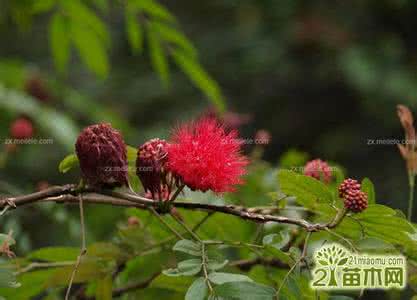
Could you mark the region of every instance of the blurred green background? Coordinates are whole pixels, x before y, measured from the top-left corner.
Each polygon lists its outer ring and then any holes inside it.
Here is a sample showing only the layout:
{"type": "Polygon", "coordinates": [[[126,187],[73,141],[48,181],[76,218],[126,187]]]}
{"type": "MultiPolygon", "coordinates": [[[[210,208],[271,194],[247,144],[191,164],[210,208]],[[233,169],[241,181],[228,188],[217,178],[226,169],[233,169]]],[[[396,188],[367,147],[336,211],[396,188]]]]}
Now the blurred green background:
{"type": "MultiPolygon", "coordinates": [[[[123,132],[127,144],[137,146],[151,137],[168,137],[170,130],[181,121],[197,117],[226,102],[229,120],[248,121],[240,126],[241,137],[252,138],[260,128],[269,131],[272,137],[264,152],[264,159],[277,167],[281,155],[292,149],[307,153],[311,157],[333,161],[345,167],[349,176],[361,178],[368,177],[375,183],[378,202],[406,210],[407,180],[404,163],[395,145],[369,145],[369,139],[403,139],[403,133],[395,112],[395,104],[402,103],[415,110],[417,106],[417,40],[415,35],[417,2],[409,0],[362,1],[230,0],[196,1],[182,0],[157,2],[164,6],[140,6],[138,1],[60,1],[74,3],[65,5],[57,1],[0,1],[0,136],[3,140],[9,137],[9,125],[20,115],[29,116],[35,124],[36,138],[53,138],[52,145],[23,145],[9,154],[4,144],[0,172],[1,194],[23,193],[35,190],[41,182],[58,184],[77,181],[79,173],[59,174],[57,166],[64,156],[73,151],[73,144],[80,129],[87,125],[106,120],[123,132]],[[162,46],[151,39],[155,24],[163,24],[188,38],[185,42],[164,31],[159,31],[162,46]],[[185,63],[178,55],[177,48],[186,57],[185,63]]],[[[17,253],[23,254],[30,249],[50,245],[74,245],[78,240],[78,209],[52,205],[20,210],[3,218],[0,225],[3,232],[13,227],[18,238],[17,253]]],[[[115,230],[114,224],[126,219],[123,210],[96,206],[87,208],[88,236],[89,241],[110,238],[115,230]]],[[[249,153],[253,148],[252,144],[244,148],[249,153]]]]}

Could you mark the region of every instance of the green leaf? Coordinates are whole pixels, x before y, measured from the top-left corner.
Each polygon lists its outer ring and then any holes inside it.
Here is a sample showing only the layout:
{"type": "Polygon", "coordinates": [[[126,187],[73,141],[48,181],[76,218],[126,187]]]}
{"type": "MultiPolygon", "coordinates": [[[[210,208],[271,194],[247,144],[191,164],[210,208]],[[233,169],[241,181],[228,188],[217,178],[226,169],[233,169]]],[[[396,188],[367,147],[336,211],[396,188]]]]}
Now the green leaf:
{"type": "MultiPolygon", "coordinates": [[[[107,270],[103,264],[96,260],[92,260],[84,259],[79,266],[76,275],[74,279],[74,283],[80,283],[89,282],[103,278],[106,274],[107,270]]],[[[51,277],[47,281],[42,283],[46,287],[52,287],[66,285],[73,271],[74,267],[69,265],[68,267],[64,267],[55,269],[51,277]]]]}
{"type": "Polygon", "coordinates": [[[129,183],[131,187],[135,192],[139,192],[141,184],[141,183],[136,173],[136,164],[137,154],[138,150],[135,148],[131,146],[127,145],[126,148],[128,164],[128,177],[129,183]]]}
{"type": "Polygon", "coordinates": [[[175,17],[163,6],[157,2],[153,0],[135,0],[130,2],[135,5],[146,13],[155,18],[161,19],[161,20],[165,21],[174,22],[175,21],[175,17]]]}
{"type": "Polygon", "coordinates": [[[112,279],[111,274],[108,275],[102,279],[98,280],[96,288],[96,300],[111,300],[112,298],[112,285],[113,280],[112,279]]]}
{"type": "Polygon", "coordinates": [[[108,0],[93,0],[94,3],[97,8],[104,12],[107,12],[109,7],[108,4],[108,0]]]}
{"type": "Polygon", "coordinates": [[[208,288],[206,284],[205,279],[204,277],[198,277],[192,284],[188,290],[185,296],[185,300],[204,300],[206,297],[208,292],[208,288]]]}
{"type": "Polygon", "coordinates": [[[113,261],[112,260],[116,261],[123,257],[123,252],[116,244],[108,242],[98,242],[91,244],[87,249],[87,253],[88,251],[87,258],[88,256],[92,257],[92,256],[105,260],[113,261]]]}
{"type": "Polygon", "coordinates": [[[169,82],[169,67],[168,63],[167,58],[164,52],[163,46],[159,37],[154,31],[150,25],[148,33],[148,38],[150,57],[153,68],[158,74],[161,80],[166,87],[169,82]]]}
{"type": "Polygon", "coordinates": [[[189,277],[169,277],[164,275],[160,275],[155,279],[152,282],[150,286],[152,288],[164,289],[178,292],[182,292],[185,293],[192,283],[193,282],[193,278],[189,277]]]}
{"type": "Polygon", "coordinates": [[[263,244],[266,245],[270,245],[278,249],[280,249],[287,245],[290,239],[290,235],[289,235],[288,231],[282,231],[278,234],[270,234],[264,237],[263,240],[263,244]]]}
{"type": "Polygon", "coordinates": [[[178,263],[178,269],[183,275],[190,276],[195,275],[200,272],[200,271],[202,267],[202,263],[201,259],[191,259],[183,261],[182,261],[178,263]]]}
{"type": "Polygon", "coordinates": [[[252,282],[252,279],[245,275],[239,274],[226,273],[218,272],[212,272],[214,273],[210,273],[208,277],[210,281],[216,284],[220,285],[229,282],[252,282]]]}
{"type": "Polygon", "coordinates": [[[140,53],[143,47],[143,33],[141,25],[138,21],[137,18],[136,14],[136,10],[131,7],[133,6],[127,5],[126,8],[125,15],[126,29],[128,40],[132,49],[134,54],[140,53]]]}
{"type": "Polygon", "coordinates": [[[180,276],[191,276],[195,275],[199,273],[202,267],[202,263],[201,259],[188,259],[190,260],[186,260],[179,263],[177,268],[173,269],[164,270],[163,273],[164,275],[169,276],[175,277],[180,276]]]}
{"type": "Polygon", "coordinates": [[[61,161],[58,168],[61,173],[65,173],[67,172],[73,168],[79,166],[79,161],[77,156],[75,155],[77,154],[69,154],[61,161]]]}
{"type": "Polygon", "coordinates": [[[201,249],[200,245],[190,240],[180,240],[174,245],[173,250],[175,251],[182,252],[195,256],[201,256],[201,249]]]}
{"type": "Polygon", "coordinates": [[[293,261],[288,253],[284,252],[281,250],[275,247],[270,245],[266,245],[265,248],[267,254],[276,257],[276,258],[284,263],[290,264],[293,261]]]}
{"type": "Polygon", "coordinates": [[[197,56],[197,51],[189,39],[182,33],[174,28],[163,23],[157,22],[153,22],[152,25],[153,29],[158,33],[161,38],[179,47],[190,56],[195,57],[197,56]]]}
{"type": "Polygon", "coordinates": [[[12,270],[5,268],[0,268],[0,288],[16,288],[20,287],[20,284],[18,283],[16,278],[12,270]]]}
{"type": "Polygon", "coordinates": [[[183,50],[179,49],[172,50],[172,55],[174,60],[178,66],[189,78],[193,83],[205,93],[208,98],[216,108],[220,112],[224,112],[226,108],[225,100],[222,94],[219,86],[201,66],[197,61],[188,55],[183,50]]]}
{"type": "Polygon", "coordinates": [[[212,271],[216,271],[223,268],[227,265],[229,261],[227,260],[221,261],[213,260],[209,259],[207,265],[208,269],[212,271]]]}
{"type": "Polygon", "coordinates": [[[174,277],[183,276],[183,274],[176,268],[172,268],[164,270],[163,269],[162,274],[164,274],[166,276],[170,277],[174,277]]]}
{"type": "Polygon", "coordinates": [[[285,169],[292,169],[304,166],[307,161],[309,157],[309,154],[305,152],[295,149],[289,149],[288,151],[284,152],[281,156],[279,160],[279,164],[280,168],[285,169]]]}
{"type": "Polygon", "coordinates": [[[382,242],[409,248],[415,247],[415,242],[417,234],[415,227],[405,219],[397,214],[395,210],[383,205],[374,204],[368,206],[368,208],[362,212],[354,215],[350,218],[346,218],[334,229],[339,233],[348,237],[357,238],[363,236],[375,238],[384,241],[382,242]]]}
{"type": "Polygon", "coordinates": [[[274,298],[276,291],[271,287],[259,284],[252,282],[229,282],[218,286],[214,288],[216,295],[221,297],[245,300],[271,300],[274,298]]]}
{"type": "Polygon", "coordinates": [[[31,272],[25,273],[19,276],[20,287],[11,289],[9,288],[0,288],[0,295],[7,299],[31,299],[35,296],[41,293],[44,288],[44,284],[50,277],[54,272],[53,268],[49,270],[42,270],[31,272]]]}
{"type": "Polygon", "coordinates": [[[106,46],[108,45],[110,40],[108,32],[105,25],[103,21],[97,17],[93,10],[92,10],[81,1],[79,0],[73,0],[69,1],[61,1],[60,3],[63,7],[64,11],[72,20],[71,24],[77,24],[84,30],[93,32],[100,40],[106,46]]]}
{"type": "Polygon", "coordinates": [[[35,14],[44,13],[52,9],[55,4],[56,4],[56,0],[36,0],[38,1],[34,1],[33,0],[31,12],[35,14]]]}
{"type": "Polygon", "coordinates": [[[56,13],[51,17],[51,21],[49,27],[49,33],[50,45],[55,64],[58,70],[62,72],[66,69],[70,55],[70,40],[68,26],[64,17],[64,16],[58,13],[56,13]]]}
{"type": "Polygon", "coordinates": [[[45,247],[47,248],[42,248],[33,252],[28,255],[28,259],[34,260],[51,261],[51,262],[58,261],[72,261],[76,260],[76,259],[79,254],[80,250],[78,248],[72,247],[45,247]]]}
{"type": "Polygon", "coordinates": [[[376,200],[374,185],[373,184],[369,178],[364,178],[361,183],[361,190],[367,194],[369,204],[375,204],[376,200]]]}
{"type": "Polygon", "coordinates": [[[373,252],[392,252],[396,251],[395,247],[391,244],[380,239],[376,238],[369,237],[360,240],[356,242],[356,248],[362,252],[368,252],[366,253],[373,252]]]}
{"type": "Polygon", "coordinates": [[[92,71],[98,76],[104,79],[108,74],[109,65],[106,51],[102,42],[96,34],[92,31],[76,22],[72,22],[70,27],[71,29],[71,36],[74,43],[77,49],[82,60],[88,67],[92,71]]]}
{"type": "Polygon", "coordinates": [[[332,203],[333,199],[332,193],[328,187],[320,181],[308,176],[298,174],[292,171],[286,170],[280,170],[278,173],[278,178],[281,191],[285,194],[295,196],[298,203],[306,207],[310,208],[314,208],[316,204],[321,202],[328,203],[332,203]]]}

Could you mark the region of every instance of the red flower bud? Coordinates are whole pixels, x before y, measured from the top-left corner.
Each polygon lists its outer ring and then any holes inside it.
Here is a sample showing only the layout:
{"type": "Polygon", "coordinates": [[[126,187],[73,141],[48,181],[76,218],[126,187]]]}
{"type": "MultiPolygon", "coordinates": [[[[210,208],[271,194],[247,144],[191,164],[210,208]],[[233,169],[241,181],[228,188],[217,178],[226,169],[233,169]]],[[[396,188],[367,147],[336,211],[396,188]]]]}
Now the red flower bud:
{"type": "Polygon", "coordinates": [[[344,198],[347,193],[350,192],[357,190],[358,192],[361,188],[361,186],[358,181],[354,179],[348,178],[349,179],[345,179],[340,185],[338,189],[340,198],[344,198]]]}
{"type": "Polygon", "coordinates": [[[366,209],[368,205],[368,201],[367,196],[364,192],[356,190],[352,190],[354,191],[350,191],[345,195],[344,200],[344,206],[348,209],[352,211],[357,213],[362,211],[366,209]]]}
{"type": "Polygon", "coordinates": [[[368,199],[365,193],[361,191],[361,185],[357,182],[359,181],[349,178],[343,181],[338,188],[339,192],[339,197],[343,198],[345,208],[349,210],[357,213],[362,211],[367,208],[368,204],[368,199]]]}
{"type": "Polygon", "coordinates": [[[39,75],[35,75],[35,76],[30,77],[26,82],[24,87],[26,92],[27,93],[33,97],[41,101],[42,102],[47,102],[51,97],[51,96],[48,90],[45,85],[44,81],[42,79],[39,75]]]}
{"type": "Polygon", "coordinates": [[[158,200],[169,200],[170,198],[173,186],[176,184],[176,180],[167,169],[166,166],[168,158],[168,151],[167,153],[168,143],[164,140],[156,138],[150,140],[139,147],[136,164],[137,170],[137,174],[143,185],[146,195],[146,197],[158,200]]]}
{"type": "Polygon", "coordinates": [[[75,146],[83,177],[87,183],[93,186],[106,187],[111,187],[124,185],[128,185],[126,146],[122,137],[118,131],[112,128],[110,124],[104,123],[87,127],[80,133],[75,146]]]}
{"type": "Polygon", "coordinates": [[[19,139],[28,139],[32,137],[34,133],[34,129],[33,126],[32,121],[24,117],[20,117],[14,121],[13,122],[10,127],[10,134],[12,138],[19,139]]]}
{"type": "Polygon", "coordinates": [[[319,159],[316,159],[311,161],[307,162],[304,168],[304,175],[309,176],[310,176],[317,179],[318,180],[323,180],[324,183],[328,183],[331,181],[332,177],[332,172],[330,167],[326,162],[319,159]]]}

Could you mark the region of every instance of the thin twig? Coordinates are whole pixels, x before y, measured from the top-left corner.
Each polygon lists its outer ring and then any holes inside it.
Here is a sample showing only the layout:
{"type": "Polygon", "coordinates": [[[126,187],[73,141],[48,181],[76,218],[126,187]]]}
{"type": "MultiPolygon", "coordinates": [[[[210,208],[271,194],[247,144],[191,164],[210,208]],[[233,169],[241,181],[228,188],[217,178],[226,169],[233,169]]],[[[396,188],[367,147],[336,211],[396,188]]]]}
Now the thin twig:
{"type": "Polygon", "coordinates": [[[179,187],[178,187],[174,194],[172,196],[170,200],[168,201],[174,202],[172,201],[176,201],[175,200],[182,191],[184,189],[185,185],[183,184],[179,187]]]}
{"type": "Polygon", "coordinates": [[[205,278],[205,282],[209,290],[211,296],[214,292],[214,290],[208,277],[207,258],[206,256],[205,245],[204,243],[201,244],[202,254],[202,265],[203,273],[205,278]]]}
{"type": "Polygon", "coordinates": [[[415,175],[411,172],[409,172],[409,194],[408,205],[407,220],[411,222],[413,210],[414,194],[415,179],[415,175]]]}
{"type": "Polygon", "coordinates": [[[292,273],[299,263],[301,263],[306,258],[307,254],[307,248],[309,239],[312,233],[313,232],[308,232],[305,239],[302,253],[300,257],[297,261],[290,269],[285,276],[276,293],[277,298],[279,299],[279,295],[281,290],[291,273],[292,273]]]}
{"type": "Polygon", "coordinates": [[[9,205],[6,205],[2,210],[0,213],[0,216],[4,215],[10,207],[9,205]]]}
{"type": "Polygon", "coordinates": [[[353,245],[353,243],[346,238],[345,238],[339,234],[335,232],[328,228],[325,228],[326,231],[347,243],[351,248],[354,252],[358,252],[357,248],[353,245]]]}
{"type": "Polygon", "coordinates": [[[163,224],[176,236],[181,240],[184,239],[181,234],[177,231],[163,219],[163,218],[160,214],[159,216],[158,212],[152,207],[147,208],[157,217],[159,221],[163,224]]]}
{"type": "Polygon", "coordinates": [[[72,272],[69,283],[66,293],[65,298],[65,300],[69,299],[72,286],[76,274],[80,265],[82,257],[87,253],[86,245],[85,230],[84,217],[83,202],[82,195],[79,195],[80,220],[81,228],[81,250],[76,262],[75,266],[72,272]]]}
{"type": "Polygon", "coordinates": [[[170,214],[172,218],[184,228],[195,240],[201,243],[203,242],[201,240],[196,233],[194,233],[192,229],[191,229],[181,220],[173,213],[171,212],[170,214]]]}
{"type": "MultiPolygon", "coordinates": [[[[160,248],[169,243],[173,241],[176,237],[177,236],[170,236],[163,240],[144,249],[142,250],[146,251],[151,250],[156,248],[160,248]]],[[[194,232],[198,230],[209,218],[209,217],[213,215],[214,214],[210,212],[197,223],[192,229],[194,232]]],[[[182,232],[181,235],[187,234],[186,233],[186,232],[182,232]]]]}
{"type": "Polygon", "coordinates": [[[46,263],[34,262],[29,264],[25,267],[14,273],[14,275],[21,275],[21,274],[29,272],[36,269],[45,268],[52,268],[68,266],[74,265],[77,263],[74,261],[64,261],[60,262],[56,262],[46,263]]]}
{"type": "Polygon", "coordinates": [[[151,275],[151,277],[144,281],[130,284],[120,288],[113,290],[112,294],[114,298],[119,297],[125,293],[135,290],[139,289],[143,289],[149,286],[155,278],[156,278],[162,273],[160,272],[156,272],[155,274],[151,275]]]}

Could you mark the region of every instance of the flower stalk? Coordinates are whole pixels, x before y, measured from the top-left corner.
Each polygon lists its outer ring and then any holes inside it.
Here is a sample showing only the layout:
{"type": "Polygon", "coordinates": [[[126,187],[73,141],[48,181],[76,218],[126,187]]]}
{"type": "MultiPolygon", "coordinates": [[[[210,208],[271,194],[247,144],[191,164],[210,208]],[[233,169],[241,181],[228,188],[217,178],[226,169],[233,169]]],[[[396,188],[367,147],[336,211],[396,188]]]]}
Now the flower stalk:
{"type": "Polygon", "coordinates": [[[405,135],[405,145],[398,144],[399,151],[406,163],[408,174],[409,195],[408,202],[408,206],[407,217],[410,222],[412,218],[413,209],[414,195],[415,177],[417,173],[417,163],[416,140],[416,134],[414,126],[414,121],[413,116],[409,108],[403,105],[397,105],[397,114],[404,129],[405,135]]]}

